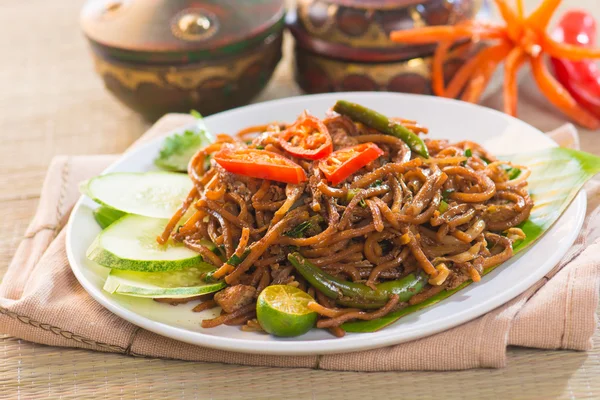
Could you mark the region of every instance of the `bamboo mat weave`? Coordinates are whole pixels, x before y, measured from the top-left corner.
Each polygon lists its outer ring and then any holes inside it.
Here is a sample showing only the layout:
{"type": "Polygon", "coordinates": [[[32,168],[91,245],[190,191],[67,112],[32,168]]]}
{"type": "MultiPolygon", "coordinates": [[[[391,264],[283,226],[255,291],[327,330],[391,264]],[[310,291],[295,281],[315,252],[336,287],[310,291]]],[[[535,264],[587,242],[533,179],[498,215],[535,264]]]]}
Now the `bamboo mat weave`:
{"type": "MultiPolygon", "coordinates": [[[[302,369],[265,368],[138,358],[73,349],[62,349],[33,344],[0,334],[0,399],[199,399],[282,399],[371,399],[437,399],[444,398],[501,399],[600,398],[600,331],[594,337],[594,350],[587,353],[522,349],[509,349],[508,367],[496,370],[475,370],[452,372],[355,373],[302,369]]],[[[117,153],[121,151],[147,128],[147,123],[115,101],[104,89],[93,71],[87,48],[78,28],[78,15],[82,0],[0,0],[0,161],[0,280],[35,208],[41,183],[50,159],[57,154],[117,153]]],[[[540,96],[535,88],[526,85],[521,91],[520,111],[525,120],[545,131],[559,126],[563,121],[540,96]]],[[[291,96],[301,93],[292,82],[290,65],[291,41],[286,37],[285,57],[268,88],[256,101],[291,96]]],[[[600,154],[598,132],[583,132],[581,136],[583,149],[600,154]]],[[[592,11],[600,21],[600,3],[596,0],[565,0],[569,7],[580,6],[592,11]]],[[[499,108],[502,101],[496,97],[487,104],[499,108]]],[[[530,9],[538,0],[524,0],[530,9]]]]}
{"type": "MultiPolygon", "coordinates": [[[[600,392],[600,354],[598,350],[588,353],[521,349],[510,351],[509,367],[496,370],[477,370],[437,373],[420,372],[380,373],[331,372],[320,370],[253,367],[138,358],[79,350],[69,350],[25,343],[16,339],[4,339],[0,344],[0,398],[16,399],[18,392],[23,399],[53,398],[76,399],[88,398],[101,399],[142,399],[151,398],[172,399],[281,399],[285,398],[304,399],[397,399],[469,398],[476,399],[577,399],[584,398],[597,399],[600,392]],[[11,394],[3,398],[3,393],[11,394]]],[[[595,347],[600,346],[600,337],[596,336],[595,347]]]]}

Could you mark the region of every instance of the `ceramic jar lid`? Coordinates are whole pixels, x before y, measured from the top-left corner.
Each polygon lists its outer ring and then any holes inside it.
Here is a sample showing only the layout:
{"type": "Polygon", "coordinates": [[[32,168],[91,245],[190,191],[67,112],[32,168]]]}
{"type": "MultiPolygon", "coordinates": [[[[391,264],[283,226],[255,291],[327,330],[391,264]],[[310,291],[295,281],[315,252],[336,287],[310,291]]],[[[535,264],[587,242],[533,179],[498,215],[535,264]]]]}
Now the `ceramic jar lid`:
{"type": "Polygon", "coordinates": [[[284,0],[89,0],[82,9],[81,20],[82,29],[96,51],[117,59],[145,63],[182,63],[223,56],[244,51],[254,44],[259,43],[272,34],[280,32],[283,27],[284,7],[284,0]]]}

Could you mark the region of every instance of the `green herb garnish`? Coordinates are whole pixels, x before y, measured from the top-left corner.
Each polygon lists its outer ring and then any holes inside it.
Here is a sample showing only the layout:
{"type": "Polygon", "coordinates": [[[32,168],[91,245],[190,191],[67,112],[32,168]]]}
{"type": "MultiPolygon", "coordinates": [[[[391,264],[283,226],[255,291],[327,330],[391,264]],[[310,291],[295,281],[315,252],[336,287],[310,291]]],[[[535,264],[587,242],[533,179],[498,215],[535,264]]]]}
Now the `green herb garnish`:
{"type": "Polygon", "coordinates": [[[203,117],[199,111],[193,109],[190,111],[190,115],[191,115],[195,118],[201,120],[203,117]]]}
{"type": "Polygon", "coordinates": [[[507,166],[503,165],[502,167],[507,174],[509,180],[513,180],[517,178],[521,173],[521,170],[518,168],[507,166]]]}
{"type": "Polygon", "coordinates": [[[452,193],[455,192],[455,189],[447,189],[442,191],[442,197],[444,201],[447,201],[452,193]]]}
{"type": "Polygon", "coordinates": [[[348,203],[358,194],[361,189],[349,189],[347,192],[345,200],[348,203]]]}
{"type": "Polygon", "coordinates": [[[507,171],[509,179],[509,180],[513,180],[517,178],[521,173],[521,170],[518,168],[512,168],[508,171],[507,171]]]}
{"type": "MultiPolygon", "coordinates": [[[[346,195],[346,201],[347,203],[351,202],[354,197],[363,189],[349,189],[346,195]]],[[[365,199],[361,199],[358,204],[362,207],[364,208],[368,206],[367,205],[365,201],[365,199]]]]}
{"type": "Polygon", "coordinates": [[[234,267],[237,266],[242,263],[242,262],[250,252],[250,249],[248,249],[240,256],[235,255],[237,254],[232,255],[227,261],[227,264],[234,266],[234,267]]]}
{"type": "Polygon", "coordinates": [[[448,210],[449,206],[449,205],[446,201],[442,200],[440,203],[439,208],[438,206],[438,211],[443,214],[444,213],[448,210]]]}
{"type": "Polygon", "coordinates": [[[166,138],[160,151],[159,156],[155,159],[155,163],[158,167],[169,171],[186,172],[189,161],[194,154],[201,148],[208,145],[214,141],[213,136],[208,132],[200,114],[194,110],[190,113],[198,119],[196,129],[191,130],[187,130],[182,133],[176,133],[166,138]]]}
{"type": "MultiPolygon", "coordinates": [[[[227,261],[226,263],[232,266],[236,267],[241,264],[250,252],[250,250],[248,247],[241,256],[237,256],[236,254],[232,255],[227,261]]],[[[203,277],[204,281],[208,283],[212,283],[220,281],[220,279],[216,279],[213,274],[217,270],[209,272],[203,277]]]]}
{"type": "MultiPolygon", "coordinates": [[[[466,158],[472,157],[472,150],[470,148],[466,148],[464,152],[464,156],[468,157],[466,158]]],[[[462,162],[461,163],[462,166],[466,166],[467,165],[467,161],[466,160],[462,162]]]]}
{"type": "Polygon", "coordinates": [[[304,236],[304,232],[311,227],[311,221],[304,221],[290,230],[284,233],[284,235],[289,237],[296,238],[300,238],[304,236]]]}

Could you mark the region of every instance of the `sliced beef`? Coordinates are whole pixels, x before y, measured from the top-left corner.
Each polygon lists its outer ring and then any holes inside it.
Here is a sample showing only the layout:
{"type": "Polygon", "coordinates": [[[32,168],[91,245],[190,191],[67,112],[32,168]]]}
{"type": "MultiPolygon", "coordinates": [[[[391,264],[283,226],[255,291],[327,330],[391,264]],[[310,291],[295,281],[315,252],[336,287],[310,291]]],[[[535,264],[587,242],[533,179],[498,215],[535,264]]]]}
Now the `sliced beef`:
{"type": "Polygon", "coordinates": [[[341,129],[335,129],[330,131],[331,138],[333,143],[334,149],[339,149],[353,146],[359,144],[358,140],[348,135],[345,130],[341,129]]]}
{"type": "Polygon", "coordinates": [[[234,286],[228,287],[221,291],[215,294],[214,299],[219,306],[227,313],[231,313],[249,304],[253,301],[256,290],[253,286],[239,284],[234,286]]]}

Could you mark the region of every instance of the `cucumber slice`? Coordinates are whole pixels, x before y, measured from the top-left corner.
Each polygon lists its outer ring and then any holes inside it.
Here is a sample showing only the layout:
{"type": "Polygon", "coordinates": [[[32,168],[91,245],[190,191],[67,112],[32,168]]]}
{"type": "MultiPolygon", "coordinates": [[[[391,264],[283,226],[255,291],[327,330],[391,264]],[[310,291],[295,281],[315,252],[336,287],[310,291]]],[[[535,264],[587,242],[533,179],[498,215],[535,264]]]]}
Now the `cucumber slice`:
{"type": "Polygon", "coordinates": [[[215,268],[210,265],[210,270],[200,266],[195,266],[176,271],[164,272],[155,272],[151,273],[114,270],[111,271],[106,281],[103,289],[107,292],[137,297],[156,298],[184,298],[216,292],[226,286],[225,282],[209,283],[204,282],[201,278],[202,274],[215,268]]]}
{"type": "Polygon", "coordinates": [[[186,174],[163,172],[148,172],[146,173],[112,173],[92,178],[82,190],[82,193],[87,195],[99,203],[127,213],[157,218],[170,218],[180,206],[192,188],[192,182],[186,174]]]}
{"type": "Polygon", "coordinates": [[[125,215],[125,213],[108,206],[100,206],[93,211],[93,214],[96,221],[100,226],[103,230],[109,226],[125,215]]]}
{"type": "Polygon", "coordinates": [[[123,217],[101,232],[88,250],[87,257],[91,260],[103,266],[116,269],[151,272],[179,270],[187,267],[198,266],[205,268],[214,269],[214,266],[203,262],[200,255],[182,245],[171,240],[165,245],[159,245],[156,241],[157,236],[162,232],[168,221],[164,219],[157,219],[130,214],[123,217]]]}

